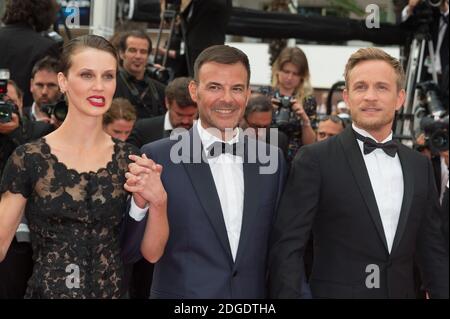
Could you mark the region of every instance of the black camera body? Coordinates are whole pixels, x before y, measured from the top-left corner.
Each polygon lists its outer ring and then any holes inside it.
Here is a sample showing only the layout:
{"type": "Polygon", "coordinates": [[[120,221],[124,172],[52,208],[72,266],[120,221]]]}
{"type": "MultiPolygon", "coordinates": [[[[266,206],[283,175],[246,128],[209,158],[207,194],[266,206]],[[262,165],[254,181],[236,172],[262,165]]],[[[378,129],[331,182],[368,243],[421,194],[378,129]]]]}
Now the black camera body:
{"type": "Polygon", "coordinates": [[[41,106],[41,111],[47,114],[50,118],[53,114],[57,120],[61,122],[63,122],[67,115],[68,109],[67,103],[64,99],[60,99],[60,100],[52,104],[48,104],[44,105],[41,106]]]}
{"type": "Polygon", "coordinates": [[[17,113],[17,109],[16,105],[9,101],[3,101],[3,97],[0,93],[0,123],[7,123],[11,121],[12,119],[12,115],[13,113],[17,113]]]}
{"type": "Polygon", "coordinates": [[[425,146],[429,148],[432,153],[436,155],[441,152],[449,149],[448,133],[449,123],[449,118],[448,111],[444,106],[442,102],[439,87],[432,81],[417,83],[418,95],[420,101],[415,110],[415,121],[419,121],[420,129],[425,135],[426,142],[425,146]]]}
{"type": "Polygon", "coordinates": [[[421,122],[421,125],[425,134],[425,145],[430,149],[431,153],[436,155],[440,152],[447,151],[449,150],[449,115],[444,116],[446,117],[436,119],[430,116],[424,117],[421,122]]]}
{"type": "Polygon", "coordinates": [[[16,105],[10,101],[4,101],[4,98],[7,94],[7,88],[9,76],[9,70],[3,69],[0,72],[0,123],[7,123],[11,121],[12,119],[12,114],[14,113],[18,114],[18,109],[16,105]]]}
{"type": "MultiPolygon", "coordinates": [[[[277,103],[279,107],[274,113],[273,120],[273,124],[281,130],[287,132],[292,132],[301,130],[301,125],[300,121],[298,117],[292,109],[293,102],[293,98],[288,96],[281,96],[277,90],[274,95],[274,97],[278,101],[277,103]]],[[[311,120],[311,124],[314,129],[316,125],[317,102],[313,96],[309,96],[304,99],[303,103],[303,107],[306,113],[311,120]]]]}
{"type": "Polygon", "coordinates": [[[167,85],[169,81],[171,76],[168,68],[158,68],[154,66],[148,66],[147,69],[149,76],[154,79],[166,85],[167,85]]]}
{"type": "Polygon", "coordinates": [[[292,98],[288,96],[282,96],[277,90],[274,95],[274,97],[277,101],[278,109],[274,111],[273,118],[272,122],[274,126],[287,133],[300,130],[300,122],[296,114],[292,110],[292,104],[293,106],[292,98]]]}

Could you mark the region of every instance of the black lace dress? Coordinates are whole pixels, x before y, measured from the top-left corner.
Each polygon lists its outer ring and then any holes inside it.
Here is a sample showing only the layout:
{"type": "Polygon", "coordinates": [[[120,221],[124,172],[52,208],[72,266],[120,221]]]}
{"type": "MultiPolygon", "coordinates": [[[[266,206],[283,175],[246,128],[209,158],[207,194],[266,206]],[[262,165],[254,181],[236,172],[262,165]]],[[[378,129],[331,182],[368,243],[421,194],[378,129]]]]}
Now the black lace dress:
{"type": "Polygon", "coordinates": [[[7,191],[22,194],[28,199],[24,214],[28,220],[33,250],[34,270],[28,284],[25,298],[119,298],[124,295],[123,286],[124,268],[120,254],[120,228],[122,219],[125,212],[128,193],[124,190],[125,176],[129,162],[128,155],[139,153],[135,147],[114,139],[114,153],[111,160],[106,167],[94,172],[79,173],[75,170],[69,169],[54,156],[44,138],[24,145],[17,148],[7,162],[0,186],[0,193],[7,191]]]}

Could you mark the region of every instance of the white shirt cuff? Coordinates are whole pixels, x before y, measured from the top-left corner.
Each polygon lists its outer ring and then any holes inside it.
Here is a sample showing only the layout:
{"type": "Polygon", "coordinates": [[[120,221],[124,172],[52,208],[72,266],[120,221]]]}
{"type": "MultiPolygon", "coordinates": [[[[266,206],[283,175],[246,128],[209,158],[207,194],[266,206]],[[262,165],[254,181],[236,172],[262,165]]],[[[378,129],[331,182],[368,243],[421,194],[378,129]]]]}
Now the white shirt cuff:
{"type": "Polygon", "coordinates": [[[138,207],[134,200],[133,196],[131,196],[131,204],[129,212],[130,217],[134,219],[134,220],[138,222],[142,221],[145,217],[149,208],[148,204],[143,208],[138,207]]]}

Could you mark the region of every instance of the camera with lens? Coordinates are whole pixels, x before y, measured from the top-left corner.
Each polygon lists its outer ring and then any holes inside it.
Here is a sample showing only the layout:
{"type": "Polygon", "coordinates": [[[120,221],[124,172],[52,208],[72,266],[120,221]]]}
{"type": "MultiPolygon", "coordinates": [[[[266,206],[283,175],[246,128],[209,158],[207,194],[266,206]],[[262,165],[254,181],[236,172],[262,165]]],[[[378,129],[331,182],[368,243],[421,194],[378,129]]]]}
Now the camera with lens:
{"type": "Polygon", "coordinates": [[[148,67],[147,66],[148,73],[150,77],[162,83],[167,85],[169,81],[170,77],[170,73],[169,69],[165,68],[159,68],[152,65],[148,67]]]}
{"type": "MultiPolygon", "coordinates": [[[[278,110],[274,111],[273,124],[281,130],[287,132],[293,132],[301,130],[301,123],[298,117],[292,109],[293,102],[293,98],[288,96],[283,96],[276,90],[274,97],[278,106],[278,110]]],[[[311,120],[311,124],[314,129],[318,121],[316,120],[317,114],[317,104],[316,100],[313,96],[309,96],[304,99],[303,103],[303,107],[306,113],[311,120]]]]}
{"type": "Polygon", "coordinates": [[[53,115],[58,121],[63,122],[67,116],[68,108],[66,101],[64,99],[60,99],[60,100],[54,103],[50,104],[46,104],[41,106],[41,110],[50,117],[53,115]]]}
{"type": "Polygon", "coordinates": [[[432,153],[436,154],[449,148],[448,139],[449,118],[448,111],[443,105],[440,95],[439,87],[434,82],[428,81],[417,84],[419,102],[415,110],[415,122],[419,125],[418,129],[425,134],[425,146],[429,148],[432,153]]]}
{"type": "Polygon", "coordinates": [[[7,100],[5,102],[4,98],[7,94],[7,88],[9,77],[9,70],[5,69],[0,69],[0,123],[7,123],[11,121],[12,119],[12,114],[14,113],[18,114],[18,109],[16,105],[12,102],[7,100]]]}
{"type": "Polygon", "coordinates": [[[293,101],[292,97],[286,96],[281,95],[277,90],[274,95],[274,99],[275,99],[274,103],[278,105],[278,109],[274,111],[273,118],[273,125],[286,133],[300,130],[300,122],[296,114],[292,110],[293,101]]]}
{"type": "Polygon", "coordinates": [[[421,29],[424,25],[428,25],[433,22],[434,18],[433,12],[434,8],[439,8],[445,0],[422,0],[414,7],[413,16],[412,14],[413,27],[415,26],[419,30],[423,31],[429,28],[421,29]]]}
{"type": "Polygon", "coordinates": [[[423,130],[425,134],[425,145],[430,149],[431,153],[436,155],[443,151],[449,150],[449,131],[448,133],[449,125],[449,116],[448,114],[442,118],[434,118],[429,116],[422,118],[421,125],[423,130]]]}

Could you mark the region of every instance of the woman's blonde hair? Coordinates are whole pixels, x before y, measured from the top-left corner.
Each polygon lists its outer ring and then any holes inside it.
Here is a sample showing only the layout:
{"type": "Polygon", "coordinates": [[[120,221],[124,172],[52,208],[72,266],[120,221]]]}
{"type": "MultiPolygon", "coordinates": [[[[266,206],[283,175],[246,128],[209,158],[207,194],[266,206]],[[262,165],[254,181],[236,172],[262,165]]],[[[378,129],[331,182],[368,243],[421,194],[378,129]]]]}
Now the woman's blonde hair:
{"type": "Polygon", "coordinates": [[[313,90],[310,81],[310,75],[308,63],[305,53],[301,49],[297,47],[288,47],[283,49],[278,57],[274,63],[272,67],[272,87],[279,88],[278,74],[286,63],[291,63],[297,66],[299,75],[300,75],[301,79],[299,86],[295,89],[294,96],[298,101],[303,101],[305,97],[313,94],[313,90]]]}
{"type": "Polygon", "coordinates": [[[111,106],[107,112],[103,116],[103,125],[106,126],[112,123],[116,120],[124,119],[126,121],[136,121],[137,117],[135,108],[127,99],[121,98],[114,98],[112,102],[111,106]]]}

